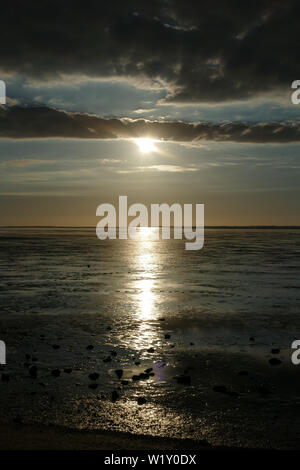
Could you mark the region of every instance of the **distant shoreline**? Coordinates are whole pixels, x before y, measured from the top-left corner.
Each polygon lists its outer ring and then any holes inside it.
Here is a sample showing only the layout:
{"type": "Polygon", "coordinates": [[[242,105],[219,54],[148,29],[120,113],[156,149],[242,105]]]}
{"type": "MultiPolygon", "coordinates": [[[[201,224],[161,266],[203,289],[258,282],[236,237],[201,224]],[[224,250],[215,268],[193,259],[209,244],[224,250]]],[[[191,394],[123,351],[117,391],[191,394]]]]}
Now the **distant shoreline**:
{"type": "MultiPolygon", "coordinates": [[[[300,230],[300,225],[296,226],[292,225],[288,226],[272,225],[239,225],[227,226],[223,225],[217,226],[212,226],[208,225],[203,228],[208,229],[260,229],[264,230],[265,229],[286,230],[293,229],[300,230]]],[[[4,226],[0,226],[0,229],[11,228],[34,229],[38,228],[39,229],[95,229],[95,226],[54,226],[44,225],[38,226],[40,225],[27,226],[8,225],[4,226]]],[[[162,226],[157,227],[149,227],[152,228],[162,228],[162,226]]],[[[196,229],[196,226],[193,226],[192,229],[196,229]]],[[[169,227],[174,229],[174,226],[169,227]]],[[[118,228],[120,227],[115,227],[118,228]]]]}

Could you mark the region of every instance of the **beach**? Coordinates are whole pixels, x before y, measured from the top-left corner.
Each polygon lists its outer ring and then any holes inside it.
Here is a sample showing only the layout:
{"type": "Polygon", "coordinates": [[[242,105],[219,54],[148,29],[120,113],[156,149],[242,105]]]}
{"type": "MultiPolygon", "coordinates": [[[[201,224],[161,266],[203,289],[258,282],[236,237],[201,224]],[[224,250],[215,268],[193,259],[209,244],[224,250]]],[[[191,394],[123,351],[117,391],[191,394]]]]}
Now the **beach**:
{"type": "Polygon", "coordinates": [[[0,258],[2,264],[0,337],[7,347],[7,364],[1,366],[0,396],[1,448],[98,449],[234,448],[299,449],[300,403],[299,370],[291,361],[291,344],[299,333],[299,268],[300,232],[296,230],[207,230],[204,249],[187,255],[181,240],[153,241],[149,235],[142,234],[140,241],[98,241],[92,229],[7,229],[0,230],[1,241],[0,258]]]}
{"type": "Polygon", "coordinates": [[[0,450],[106,450],[132,450],[136,451],[141,450],[195,450],[199,451],[212,450],[213,448],[206,443],[184,439],[171,439],[145,436],[129,435],[131,434],[94,431],[85,431],[52,426],[35,426],[15,424],[13,425],[0,426],[0,450]]]}

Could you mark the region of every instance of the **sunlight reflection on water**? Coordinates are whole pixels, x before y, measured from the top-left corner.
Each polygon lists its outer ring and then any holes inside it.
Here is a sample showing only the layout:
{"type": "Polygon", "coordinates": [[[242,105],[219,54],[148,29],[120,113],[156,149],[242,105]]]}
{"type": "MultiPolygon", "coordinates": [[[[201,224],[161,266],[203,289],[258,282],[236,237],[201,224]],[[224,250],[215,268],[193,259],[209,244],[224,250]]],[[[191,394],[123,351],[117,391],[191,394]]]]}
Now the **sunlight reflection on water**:
{"type": "Polygon", "coordinates": [[[135,244],[135,267],[139,273],[139,279],[134,281],[134,289],[136,293],[137,306],[136,315],[139,325],[135,339],[135,346],[137,349],[148,347],[158,341],[157,333],[153,328],[152,321],[157,319],[158,311],[157,312],[158,292],[155,286],[155,279],[158,266],[158,255],[155,242],[152,238],[155,232],[154,228],[144,228],[139,232],[140,236],[137,246],[135,244]]]}

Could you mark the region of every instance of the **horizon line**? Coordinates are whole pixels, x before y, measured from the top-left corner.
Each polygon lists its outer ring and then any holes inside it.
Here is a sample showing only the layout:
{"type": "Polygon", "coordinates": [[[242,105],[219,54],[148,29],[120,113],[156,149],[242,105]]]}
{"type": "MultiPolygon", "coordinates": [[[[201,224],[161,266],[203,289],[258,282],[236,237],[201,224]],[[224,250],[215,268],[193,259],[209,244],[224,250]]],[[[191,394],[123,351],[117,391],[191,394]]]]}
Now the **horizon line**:
{"type": "MultiPolygon", "coordinates": [[[[263,229],[300,229],[300,225],[208,225],[203,227],[205,229],[232,229],[247,228],[252,229],[250,228],[263,229]]],[[[7,228],[55,228],[70,229],[74,228],[96,229],[96,226],[86,226],[76,225],[72,226],[54,225],[0,225],[0,229],[7,228]]],[[[180,227],[181,226],[159,226],[151,227],[147,226],[137,227],[138,228],[184,228],[184,226],[180,227]]],[[[127,227],[121,227],[118,226],[110,228],[129,228],[127,227]]],[[[189,227],[194,229],[198,227],[194,225],[189,227]]]]}

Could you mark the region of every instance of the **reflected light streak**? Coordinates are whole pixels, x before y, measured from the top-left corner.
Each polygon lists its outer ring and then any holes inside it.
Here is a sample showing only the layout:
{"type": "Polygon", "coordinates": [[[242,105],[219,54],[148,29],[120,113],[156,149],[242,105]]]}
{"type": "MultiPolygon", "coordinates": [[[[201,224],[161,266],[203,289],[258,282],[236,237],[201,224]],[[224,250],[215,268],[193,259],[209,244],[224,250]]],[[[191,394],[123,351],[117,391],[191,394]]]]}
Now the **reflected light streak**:
{"type": "Polygon", "coordinates": [[[156,243],[150,238],[153,234],[153,229],[149,227],[140,228],[140,236],[137,245],[136,266],[137,270],[140,274],[138,278],[133,285],[137,292],[136,296],[137,304],[137,309],[136,314],[139,324],[134,341],[136,348],[148,348],[159,342],[159,337],[152,321],[157,319],[157,309],[156,305],[158,298],[155,287],[156,279],[157,264],[156,243]]]}

